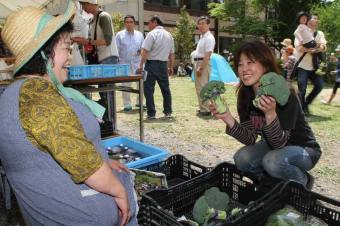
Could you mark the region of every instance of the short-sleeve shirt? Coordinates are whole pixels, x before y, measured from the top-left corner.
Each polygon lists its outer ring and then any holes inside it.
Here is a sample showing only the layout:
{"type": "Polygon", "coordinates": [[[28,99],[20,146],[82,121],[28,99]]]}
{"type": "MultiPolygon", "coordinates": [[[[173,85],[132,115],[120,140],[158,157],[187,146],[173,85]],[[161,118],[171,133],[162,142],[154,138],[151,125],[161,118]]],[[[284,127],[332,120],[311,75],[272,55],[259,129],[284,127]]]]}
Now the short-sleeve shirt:
{"type": "Polygon", "coordinates": [[[303,24],[300,24],[297,28],[294,33],[295,37],[303,44],[305,44],[314,40],[313,34],[311,30],[309,29],[307,25],[303,24]]]}
{"type": "Polygon", "coordinates": [[[208,31],[202,35],[198,43],[196,50],[195,57],[198,58],[203,58],[205,54],[205,53],[209,52],[213,52],[214,51],[215,43],[215,39],[213,35],[212,35],[210,31],[208,31]]]}
{"type": "MultiPolygon", "coordinates": [[[[301,61],[298,66],[298,67],[303,69],[306,70],[313,71],[314,69],[312,59],[312,55],[311,53],[307,53],[301,61]]],[[[303,43],[301,42],[296,38],[295,37],[294,44],[296,51],[296,58],[297,62],[299,60],[303,53],[304,52],[300,51],[301,48],[303,43]]],[[[324,33],[321,31],[317,31],[317,34],[314,39],[316,42],[317,43],[326,46],[327,42],[325,38],[324,33]]]]}
{"type": "Polygon", "coordinates": [[[171,34],[167,31],[161,26],[156,26],[152,31],[148,33],[143,43],[142,48],[148,51],[148,56],[147,60],[151,60],[168,61],[169,54],[175,52],[174,45],[174,40],[171,34]]]}
{"type": "Polygon", "coordinates": [[[25,81],[21,89],[19,99],[19,111],[21,124],[30,142],[40,150],[49,154],[53,157],[64,170],[68,172],[75,183],[80,183],[84,181],[101,167],[103,163],[103,159],[91,141],[87,138],[80,122],[77,116],[63,96],[61,96],[56,88],[47,80],[39,78],[32,78],[25,81]]]}

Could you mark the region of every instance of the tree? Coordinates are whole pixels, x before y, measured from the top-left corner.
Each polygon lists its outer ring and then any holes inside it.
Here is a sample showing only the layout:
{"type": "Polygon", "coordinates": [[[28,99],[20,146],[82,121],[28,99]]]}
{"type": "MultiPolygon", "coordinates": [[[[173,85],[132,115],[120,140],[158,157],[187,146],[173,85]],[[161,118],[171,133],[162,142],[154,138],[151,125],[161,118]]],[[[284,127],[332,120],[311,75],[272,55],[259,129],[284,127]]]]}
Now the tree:
{"type": "Polygon", "coordinates": [[[312,8],[312,12],[318,15],[320,22],[319,29],[324,32],[327,42],[328,51],[330,52],[334,51],[334,50],[339,43],[340,31],[340,19],[339,15],[340,9],[340,0],[333,0],[335,1],[324,4],[320,4],[316,5],[312,8]]]}
{"type": "Polygon", "coordinates": [[[124,27],[124,18],[123,14],[119,12],[114,12],[116,13],[112,13],[111,16],[114,29],[114,33],[115,32],[121,31],[124,27]]]}
{"type": "Polygon", "coordinates": [[[189,59],[190,59],[190,53],[192,52],[194,43],[193,40],[193,34],[196,28],[196,24],[195,22],[190,16],[186,10],[184,5],[180,10],[180,15],[178,21],[176,22],[176,26],[173,32],[173,35],[175,43],[175,47],[176,53],[180,61],[185,61],[189,59]]]}
{"type": "Polygon", "coordinates": [[[230,20],[231,17],[237,17],[235,24],[227,30],[235,34],[240,34],[244,37],[251,36],[260,36],[264,37],[268,40],[280,41],[285,38],[292,38],[297,25],[296,20],[296,12],[303,11],[309,12],[314,5],[324,1],[320,0],[301,0],[297,1],[287,0],[252,0],[248,1],[236,0],[226,0],[225,3],[213,3],[209,5],[209,11],[210,15],[223,20],[230,20]],[[257,16],[262,13],[266,16],[262,19],[257,16]],[[235,33],[240,32],[242,33],[235,33]]]}

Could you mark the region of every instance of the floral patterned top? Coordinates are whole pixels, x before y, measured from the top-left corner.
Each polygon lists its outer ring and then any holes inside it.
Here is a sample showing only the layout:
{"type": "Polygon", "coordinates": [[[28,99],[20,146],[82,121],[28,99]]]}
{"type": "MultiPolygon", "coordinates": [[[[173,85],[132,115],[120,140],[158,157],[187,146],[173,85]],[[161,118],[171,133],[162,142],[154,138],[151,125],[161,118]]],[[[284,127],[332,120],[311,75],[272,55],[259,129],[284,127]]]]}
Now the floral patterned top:
{"type": "Polygon", "coordinates": [[[32,144],[42,151],[50,154],[64,170],[68,172],[75,183],[81,183],[100,168],[103,164],[103,160],[101,156],[96,150],[94,145],[87,138],[80,122],[76,114],[72,109],[65,98],[61,95],[51,82],[41,78],[32,78],[26,80],[20,90],[19,104],[21,124],[28,138],[32,144]]]}

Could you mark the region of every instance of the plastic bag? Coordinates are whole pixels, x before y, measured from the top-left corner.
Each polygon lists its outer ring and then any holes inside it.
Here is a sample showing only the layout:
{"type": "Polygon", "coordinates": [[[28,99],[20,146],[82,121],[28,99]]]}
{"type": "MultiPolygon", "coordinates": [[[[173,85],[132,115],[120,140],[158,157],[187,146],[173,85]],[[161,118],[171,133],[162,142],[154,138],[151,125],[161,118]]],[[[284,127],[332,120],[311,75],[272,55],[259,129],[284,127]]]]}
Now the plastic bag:
{"type": "Polygon", "coordinates": [[[75,43],[73,44],[72,53],[72,60],[71,65],[84,65],[84,61],[81,55],[78,45],[75,43]]]}

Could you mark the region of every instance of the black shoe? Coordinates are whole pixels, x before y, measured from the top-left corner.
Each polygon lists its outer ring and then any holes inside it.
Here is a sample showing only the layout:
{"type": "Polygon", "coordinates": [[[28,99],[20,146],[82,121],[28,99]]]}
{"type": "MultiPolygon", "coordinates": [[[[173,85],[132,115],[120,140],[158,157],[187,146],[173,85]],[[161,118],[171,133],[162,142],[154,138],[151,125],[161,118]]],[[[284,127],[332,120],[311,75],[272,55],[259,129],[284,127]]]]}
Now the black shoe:
{"type": "MultiPolygon", "coordinates": [[[[136,108],[140,108],[140,105],[138,104],[135,105],[136,108]]],[[[143,109],[147,109],[148,108],[144,105],[143,104],[143,109]]]]}
{"type": "Polygon", "coordinates": [[[154,116],[149,116],[148,114],[147,119],[148,120],[155,120],[157,118],[154,116]]]}
{"type": "Polygon", "coordinates": [[[307,172],[306,171],[307,181],[306,187],[309,191],[310,190],[313,188],[314,182],[314,177],[310,174],[307,172]]]}
{"type": "Polygon", "coordinates": [[[204,112],[198,111],[197,116],[201,117],[204,116],[202,117],[207,116],[211,116],[211,112],[204,112]]]}

